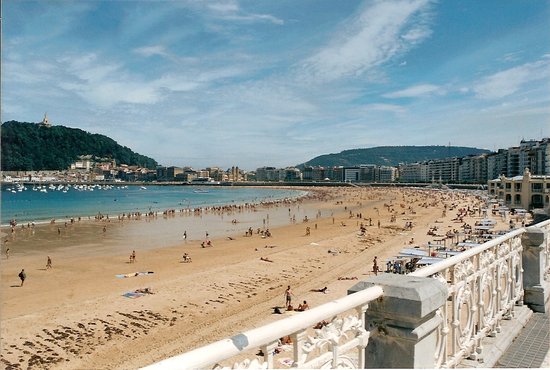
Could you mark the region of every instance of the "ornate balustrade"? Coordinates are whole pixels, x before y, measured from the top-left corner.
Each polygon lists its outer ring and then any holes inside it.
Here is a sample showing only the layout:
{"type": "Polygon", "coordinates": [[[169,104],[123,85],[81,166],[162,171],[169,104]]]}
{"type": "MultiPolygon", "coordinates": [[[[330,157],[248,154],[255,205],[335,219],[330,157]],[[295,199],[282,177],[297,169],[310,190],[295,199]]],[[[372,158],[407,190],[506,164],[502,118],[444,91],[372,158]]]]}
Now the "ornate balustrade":
{"type": "Polygon", "coordinates": [[[436,351],[436,366],[441,367],[454,367],[464,358],[477,356],[481,351],[481,340],[488,335],[494,335],[500,331],[500,320],[513,316],[513,307],[523,298],[522,271],[522,245],[521,236],[526,230],[522,228],[514,231],[438,263],[409,274],[418,277],[434,277],[448,285],[448,303],[440,308],[438,314],[443,320],[438,332],[438,341],[436,351]]]}
{"type": "Polygon", "coordinates": [[[513,319],[515,306],[525,303],[535,310],[547,310],[550,281],[543,281],[549,278],[550,261],[550,219],[532,227],[518,229],[450,258],[407,275],[383,274],[358,283],[347,292],[353,294],[300,313],[148,366],[148,370],[183,368],[210,368],[227,369],[229,363],[234,368],[274,368],[274,352],[280,338],[288,336],[292,339],[292,360],[287,364],[299,368],[334,368],[338,367],[359,368],[426,368],[455,367],[465,358],[478,358],[482,352],[482,339],[500,333],[502,320],[513,319]],[[244,358],[259,347],[263,353],[263,360],[244,358]],[[319,329],[312,328],[321,321],[331,322],[319,329]]]}
{"type": "Polygon", "coordinates": [[[369,332],[365,330],[364,315],[369,303],[383,295],[381,287],[375,286],[266,325],[205,346],[197,349],[159,362],[144,368],[150,370],[164,369],[215,368],[221,369],[230,368],[224,363],[230,363],[233,368],[281,368],[280,364],[274,367],[274,351],[278,346],[279,339],[289,335],[292,340],[293,349],[292,367],[313,368],[361,367],[364,362],[364,350],[368,342],[369,332]],[[255,358],[242,360],[237,363],[229,362],[232,357],[260,348],[263,353],[263,362],[255,358]],[[322,321],[329,322],[320,329],[312,328],[322,321]]]}

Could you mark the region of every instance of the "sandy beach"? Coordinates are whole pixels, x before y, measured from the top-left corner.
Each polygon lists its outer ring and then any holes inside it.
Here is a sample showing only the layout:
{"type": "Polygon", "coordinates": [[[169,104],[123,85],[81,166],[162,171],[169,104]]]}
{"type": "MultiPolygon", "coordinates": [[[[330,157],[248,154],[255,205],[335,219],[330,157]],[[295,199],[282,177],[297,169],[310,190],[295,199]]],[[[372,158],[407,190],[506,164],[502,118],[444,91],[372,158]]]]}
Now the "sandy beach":
{"type": "MultiPolygon", "coordinates": [[[[344,295],[349,287],[373,274],[372,261],[376,255],[383,270],[385,259],[395,255],[404,247],[423,246],[442,238],[426,234],[430,228],[437,227],[436,235],[441,235],[482,218],[481,212],[473,212],[461,221],[455,220],[459,209],[473,209],[483,204],[473,194],[464,192],[397,188],[349,188],[310,189],[312,196],[300,202],[249,209],[205,212],[199,215],[177,213],[150,219],[141,219],[81,222],[67,225],[46,225],[32,229],[2,230],[1,283],[1,362],[5,368],[84,369],[126,369],[137,368],[281,318],[272,312],[274,306],[284,306],[284,292],[288,284],[292,287],[295,305],[305,300],[313,307],[344,295]],[[22,287],[18,274],[24,267],[27,277],[22,287]],[[148,288],[153,294],[125,294],[148,288]],[[361,223],[366,227],[366,237],[358,237],[361,223]],[[185,264],[181,256],[187,252],[193,261],[185,264]],[[47,255],[52,258],[52,268],[46,268],[47,255]],[[208,237],[212,247],[200,247],[208,237]],[[269,230],[271,236],[262,235],[258,230],[269,230]],[[313,291],[327,286],[326,294],[313,291]],[[129,261],[132,251],[136,252],[135,262],[129,261]],[[253,235],[244,235],[250,227],[253,235]],[[185,241],[182,236],[185,230],[188,236],[185,241]],[[404,228],[412,222],[412,229],[404,228]],[[10,248],[9,259],[5,248],[10,248]]],[[[498,218],[497,230],[505,230],[509,225],[498,218]]]]}

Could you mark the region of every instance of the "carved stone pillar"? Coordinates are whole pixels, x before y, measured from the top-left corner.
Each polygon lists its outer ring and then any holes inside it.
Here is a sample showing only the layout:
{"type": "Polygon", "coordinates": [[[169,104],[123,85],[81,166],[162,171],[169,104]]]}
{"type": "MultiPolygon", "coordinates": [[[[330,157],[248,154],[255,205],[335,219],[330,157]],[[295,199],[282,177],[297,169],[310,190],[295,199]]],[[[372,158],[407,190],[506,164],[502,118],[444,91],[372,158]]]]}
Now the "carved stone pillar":
{"type": "Polygon", "coordinates": [[[536,227],[527,227],[527,232],[522,235],[522,240],[523,252],[522,256],[523,270],[524,303],[528,305],[534,312],[549,312],[550,284],[544,280],[545,269],[547,268],[545,252],[546,240],[549,237],[543,229],[536,227]]]}
{"type": "Polygon", "coordinates": [[[365,351],[365,368],[435,368],[437,333],[437,329],[442,321],[441,317],[436,315],[436,311],[446,303],[447,295],[447,286],[436,279],[393,274],[382,274],[358,283],[349,290],[348,295],[375,285],[383,287],[384,295],[377,300],[370,303],[366,313],[366,330],[370,331],[370,338],[365,351]]]}

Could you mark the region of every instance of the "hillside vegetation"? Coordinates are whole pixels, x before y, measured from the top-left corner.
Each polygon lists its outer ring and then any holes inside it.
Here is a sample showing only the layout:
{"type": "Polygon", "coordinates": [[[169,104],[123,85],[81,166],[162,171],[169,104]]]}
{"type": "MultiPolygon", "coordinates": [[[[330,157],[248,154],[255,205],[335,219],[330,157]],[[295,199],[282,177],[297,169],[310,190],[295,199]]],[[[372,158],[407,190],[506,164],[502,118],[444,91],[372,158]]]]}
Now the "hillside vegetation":
{"type": "Polygon", "coordinates": [[[110,158],[115,160],[117,164],[135,165],[152,169],[156,168],[157,162],[153,159],[134,152],[127,147],[119,145],[116,141],[106,136],[98,134],[92,134],[79,129],[60,126],[45,127],[33,123],[10,121],[2,124],[1,137],[1,152],[2,156],[1,167],[3,171],[63,170],[69,168],[70,164],[76,161],[80,155],[91,155],[97,158],[110,158]]]}
{"type": "Polygon", "coordinates": [[[488,150],[468,147],[450,146],[381,146],[371,148],[346,150],[339,153],[327,154],[318,156],[297,166],[301,168],[308,166],[323,166],[327,167],[338,166],[357,166],[363,164],[372,164],[379,165],[396,166],[401,163],[411,163],[435,159],[439,159],[457,157],[464,157],[470,155],[478,155],[484,153],[491,153],[488,150]]]}

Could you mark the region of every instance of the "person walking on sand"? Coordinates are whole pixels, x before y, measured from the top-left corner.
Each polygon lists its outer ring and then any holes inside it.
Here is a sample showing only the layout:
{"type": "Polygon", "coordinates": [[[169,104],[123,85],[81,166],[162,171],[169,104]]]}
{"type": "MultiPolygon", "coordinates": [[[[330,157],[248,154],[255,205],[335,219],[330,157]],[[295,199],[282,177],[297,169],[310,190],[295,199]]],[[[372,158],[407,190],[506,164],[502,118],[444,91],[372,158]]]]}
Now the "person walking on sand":
{"type": "Polygon", "coordinates": [[[7,248],[5,252],[6,254],[6,259],[9,259],[9,256],[10,248],[7,248]]]}
{"type": "Polygon", "coordinates": [[[285,307],[287,307],[291,306],[292,294],[293,296],[291,289],[290,284],[285,291],[285,307]]]}
{"type": "Polygon", "coordinates": [[[20,273],[18,275],[21,280],[21,284],[20,286],[22,287],[26,278],[26,274],[23,268],[20,273]]]}
{"type": "Polygon", "coordinates": [[[379,270],[378,262],[377,257],[376,255],[373,260],[373,271],[376,276],[379,270]]]}
{"type": "Polygon", "coordinates": [[[51,256],[47,256],[47,260],[46,269],[48,269],[52,268],[52,261],[50,257],[51,256]]]}

